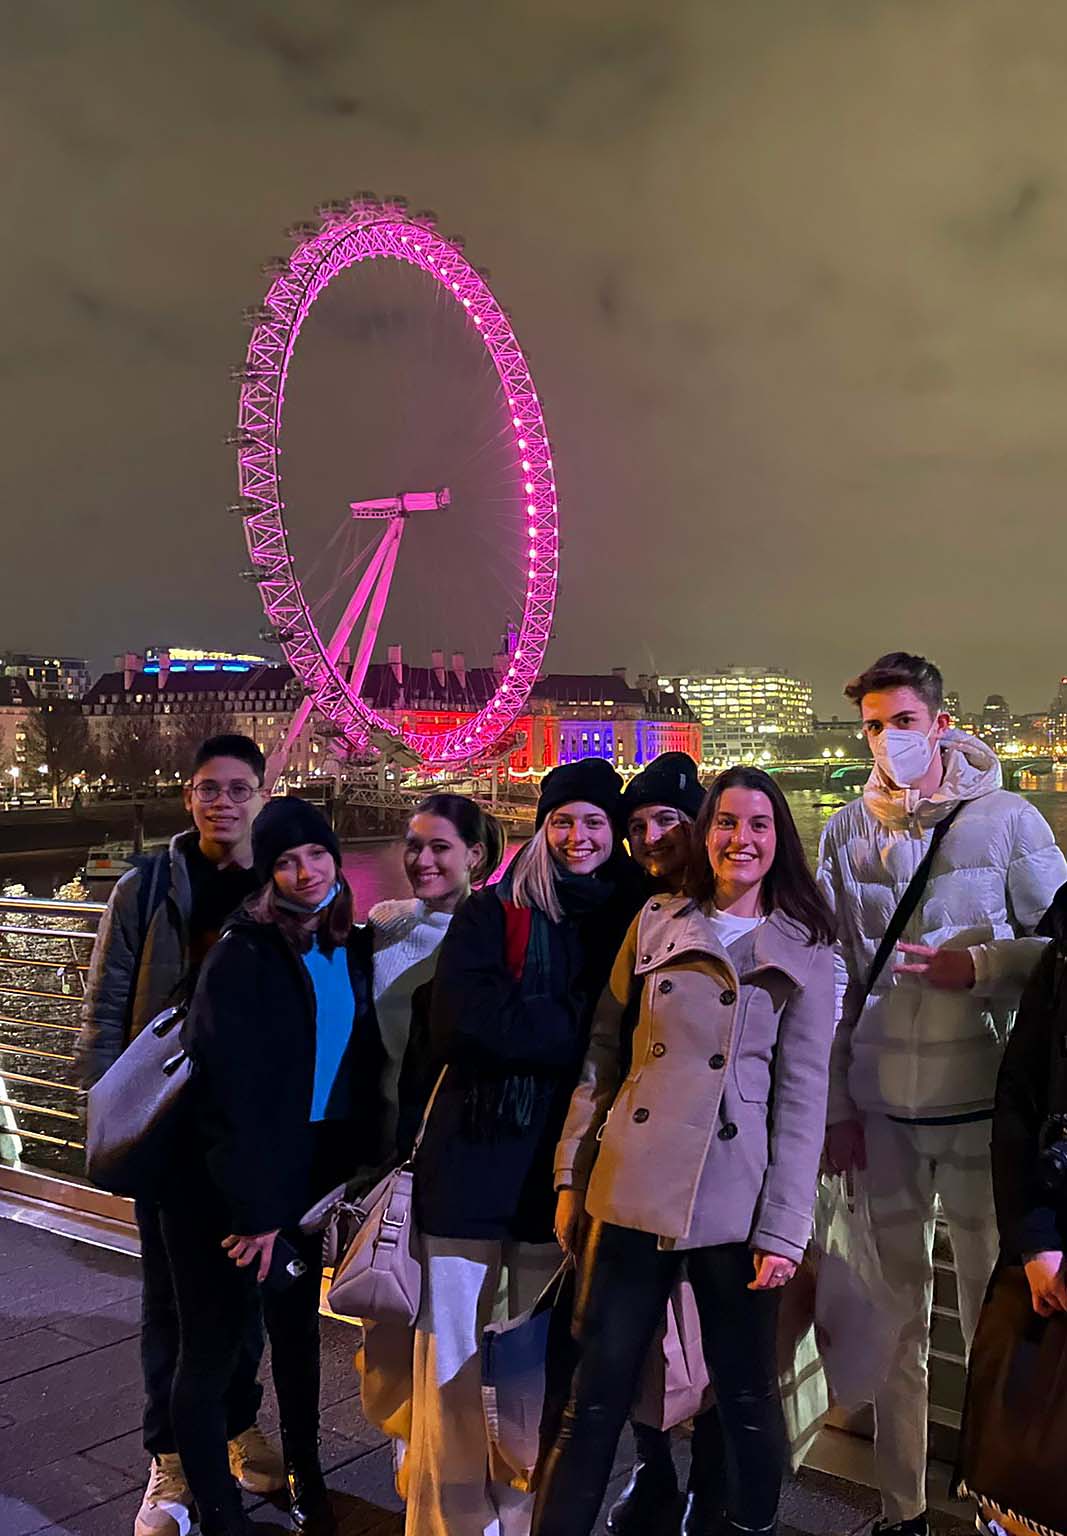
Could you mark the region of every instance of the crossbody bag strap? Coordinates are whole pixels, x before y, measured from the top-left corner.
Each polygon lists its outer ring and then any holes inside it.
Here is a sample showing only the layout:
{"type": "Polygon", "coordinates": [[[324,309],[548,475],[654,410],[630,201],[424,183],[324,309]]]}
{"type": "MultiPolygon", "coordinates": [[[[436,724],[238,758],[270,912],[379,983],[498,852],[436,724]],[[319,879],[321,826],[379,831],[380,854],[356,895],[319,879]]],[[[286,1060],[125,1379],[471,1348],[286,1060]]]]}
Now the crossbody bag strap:
{"type": "Polygon", "coordinates": [[[426,1105],[420,1126],[407,1161],[413,1162],[423,1139],[435,1101],[449,1070],[447,1063],[438,1078],[426,1105]]]}
{"type": "Polygon", "coordinates": [[[864,988],[857,1015],[862,1011],[888,959],[893,952],[917,906],[929,879],[931,868],[941,843],[962,808],[963,802],[959,802],[934,828],[929,847],[902,896],[887,927],[872,963],[864,988]]]}

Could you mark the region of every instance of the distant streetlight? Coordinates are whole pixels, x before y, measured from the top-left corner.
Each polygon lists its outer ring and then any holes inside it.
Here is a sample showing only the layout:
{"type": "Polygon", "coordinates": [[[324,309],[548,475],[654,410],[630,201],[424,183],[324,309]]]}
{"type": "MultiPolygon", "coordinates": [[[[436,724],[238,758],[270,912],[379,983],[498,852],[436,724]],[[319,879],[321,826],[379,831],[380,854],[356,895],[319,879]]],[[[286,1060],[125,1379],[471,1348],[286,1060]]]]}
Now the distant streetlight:
{"type": "Polygon", "coordinates": [[[47,775],[49,771],[47,764],[42,764],[38,765],[38,770],[39,774],[43,775],[47,775]]]}
{"type": "Polygon", "coordinates": [[[17,765],[12,765],[8,770],[12,779],[17,782],[21,772],[21,768],[17,765]]]}
{"type": "Polygon", "coordinates": [[[832,754],[829,748],[823,750],[822,755],[823,759],[830,759],[832,754]]]}

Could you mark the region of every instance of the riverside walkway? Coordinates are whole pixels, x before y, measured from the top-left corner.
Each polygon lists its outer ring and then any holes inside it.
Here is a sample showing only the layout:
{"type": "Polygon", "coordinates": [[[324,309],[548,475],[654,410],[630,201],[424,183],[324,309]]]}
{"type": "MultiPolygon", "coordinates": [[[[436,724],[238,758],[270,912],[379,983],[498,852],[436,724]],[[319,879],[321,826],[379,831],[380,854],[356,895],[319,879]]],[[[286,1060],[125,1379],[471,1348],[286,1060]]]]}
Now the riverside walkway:
{"type": "MultiPolygon", "coordinates": [[[[19,1221],[0,1218],[0,1536],[129,1536],[147,1472],[139,1431],[141,1397],[138,1334],[140,1275],[137,1257],[80,1241],[19,1221]]],[[[352,1357],[359,1333],[352,1327],[330,1319],[323,1320],[323,1457],[343,1536],[401,1536],[404,1518],[392,1484],[391,1449],[362,1416],[352,1357]]],[[[868,1488],[806,1468],[786,1490],[781,1536],[849,1536],[865,1531],[877,1510],[877,1498],[868,1488]]],[[[291,1530],[285,1512],[266,1501],[249,1501],[253,1521],[267,1533],[291,1530]]],[[[936,1536],[958,1536],[974,1528],[952,1512],[934,1515],[936,1536]]],[[[620,1449],[611,1496],[621,1484],[630,1449],[628,1435],[620,1449]]],[[[270,1430],[276,1429],[276,1408],[269,1388],[260,1421],[270,1430]]]]}

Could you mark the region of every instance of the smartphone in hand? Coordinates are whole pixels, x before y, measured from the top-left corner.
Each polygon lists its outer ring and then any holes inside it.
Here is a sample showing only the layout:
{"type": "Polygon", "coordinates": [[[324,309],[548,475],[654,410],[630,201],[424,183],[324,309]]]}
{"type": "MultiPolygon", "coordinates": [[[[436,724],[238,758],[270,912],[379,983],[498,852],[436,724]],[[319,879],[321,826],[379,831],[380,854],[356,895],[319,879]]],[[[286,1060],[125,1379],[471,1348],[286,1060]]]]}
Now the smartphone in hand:
{"type": "Polygon", "coordinates": [[[262,1282],[263,1286],[273,1291],[284,1291],[307,1272],[307,1266],[295,1248],[279,1233],[274,1242],[271,1264],[266,1277],[262,1282]]]}

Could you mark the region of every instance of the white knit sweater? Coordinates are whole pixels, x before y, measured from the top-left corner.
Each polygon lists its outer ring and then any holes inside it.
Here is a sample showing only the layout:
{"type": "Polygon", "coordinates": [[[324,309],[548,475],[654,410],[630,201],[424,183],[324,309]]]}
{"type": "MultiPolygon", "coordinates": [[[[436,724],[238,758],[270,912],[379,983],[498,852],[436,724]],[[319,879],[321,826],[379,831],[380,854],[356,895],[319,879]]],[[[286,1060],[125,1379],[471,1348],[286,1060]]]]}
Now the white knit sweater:
{"type": "Polygon", "coordinates": [[[398,1081],[410,1031],[412,998],[415,990],[434,976],[437,951],[450,924],[452,914],[428,910],[423,900],[412,899],[383,901],[371,909],[368,920],[373,931],[374,951],[373,990],[381,1035],[387,1058],[382,1087],[392,1114],[396,1113],[398,1081]]]}

